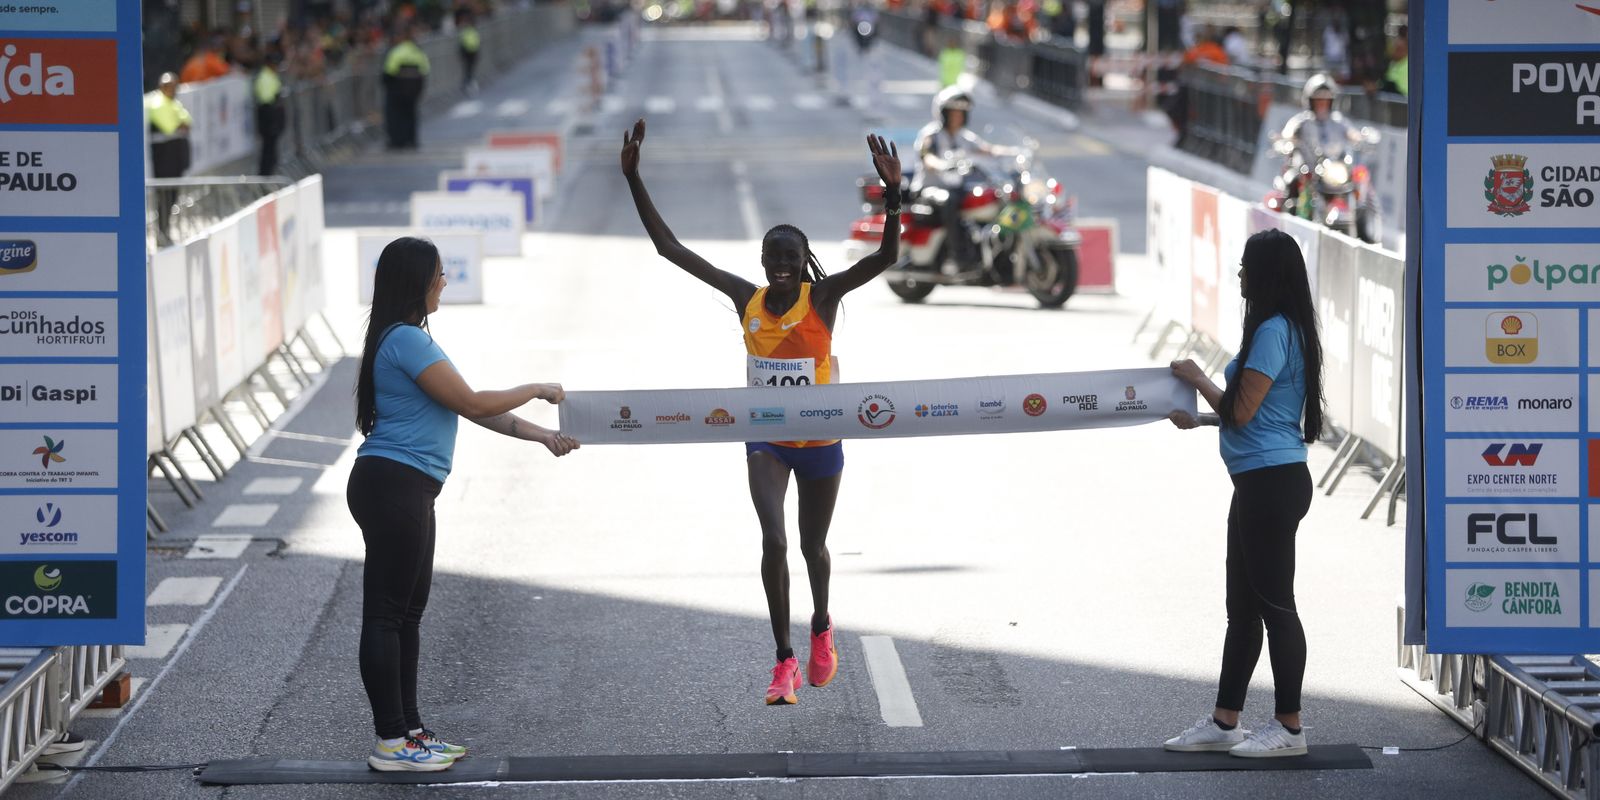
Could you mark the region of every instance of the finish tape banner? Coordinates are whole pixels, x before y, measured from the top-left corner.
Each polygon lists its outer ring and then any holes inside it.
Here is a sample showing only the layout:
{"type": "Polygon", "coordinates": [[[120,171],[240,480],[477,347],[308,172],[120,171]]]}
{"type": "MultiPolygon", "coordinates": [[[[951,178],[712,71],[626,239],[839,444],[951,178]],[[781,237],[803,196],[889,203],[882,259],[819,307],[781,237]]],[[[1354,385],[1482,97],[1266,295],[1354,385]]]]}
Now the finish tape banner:
{"type": "Polygon", "coordinates": [[[653,444],[762,441],[772,442],[1026,432],[1128,426],[1163,420],[1172,410],[1196,411],[1196,393],[1163,367],[1138,369],[791,387],[568,392],[560,406],[560,430],[583,444],[653,444]]]}

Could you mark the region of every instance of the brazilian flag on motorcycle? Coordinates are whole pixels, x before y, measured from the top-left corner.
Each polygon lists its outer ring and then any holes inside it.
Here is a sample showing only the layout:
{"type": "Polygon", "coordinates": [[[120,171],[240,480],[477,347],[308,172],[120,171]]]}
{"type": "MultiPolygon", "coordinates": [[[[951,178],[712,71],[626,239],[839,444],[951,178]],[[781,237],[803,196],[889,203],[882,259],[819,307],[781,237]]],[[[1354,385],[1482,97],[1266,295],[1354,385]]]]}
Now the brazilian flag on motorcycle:
{"type": "Polygon", "coordinates": [[[999,213],[997,223],[1002,229],[1013,233],[1022,231],[1032,227],[1035,221],[1031,207],[1025,203],[1018,202],[1010,204],[999,213]]]}

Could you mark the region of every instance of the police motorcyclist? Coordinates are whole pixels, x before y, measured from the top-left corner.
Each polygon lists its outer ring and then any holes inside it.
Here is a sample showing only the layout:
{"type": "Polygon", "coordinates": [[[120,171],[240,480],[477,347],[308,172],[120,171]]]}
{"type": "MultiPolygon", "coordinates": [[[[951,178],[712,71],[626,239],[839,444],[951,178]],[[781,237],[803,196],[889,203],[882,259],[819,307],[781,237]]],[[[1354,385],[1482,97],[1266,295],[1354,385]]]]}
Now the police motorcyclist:
{"type": "Polygon", "coordinates": [[[1325,73],[1318,73],[1308,79],[1302,91],[1302,99],[1305,109],[1288,120],[1280,135],[1280,141],[1287,144],[1280,150],[1290,159],[1287,168],[1292,181],[1291,194],[1298,191],[1301,165],[1316,163],[1319,153],[1337,158],[1342,155],[1345,145],[1361,141],[1360,131],[1354,126],[1335,108],[1339,91],[1337,83],[1325,73]]]}
{"type": "Polygon", "coordinates": [[[935,120],[920,130],[914,144],[922,166],[911,181],[911,191],[940,210],[950,254],[963,271],[979,267],[979,258],[973,238],[960,219],[960,199],[971,184],[967,159],[973,153],[991,156],[1014,156],[1022,153],[1020,149],[990,144],[966,127],[973,103],[969,93],[957,86],[949,86],[939,92],[932,101],[935,120]]]}

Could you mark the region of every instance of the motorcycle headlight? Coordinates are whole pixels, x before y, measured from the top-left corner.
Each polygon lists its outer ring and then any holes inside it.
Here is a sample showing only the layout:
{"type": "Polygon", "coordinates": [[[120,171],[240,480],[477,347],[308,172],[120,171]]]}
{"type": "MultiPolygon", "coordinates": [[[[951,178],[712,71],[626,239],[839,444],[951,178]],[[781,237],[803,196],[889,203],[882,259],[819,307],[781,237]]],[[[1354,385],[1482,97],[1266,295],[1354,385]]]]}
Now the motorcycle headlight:
{"type": "Polygon", "coordinates": [[[1023,196],[1030,205],[1038,205],[1044,202],[1050,195],[1050,190],[1041,182],[1034,181],[1024,185],[1023,196]]]}
{"type": "Polygon", "coordinates": [[[1320,170],[1322,179],[1331,185],[1338,186],[1348,182],[1350,175],[1348,167],[1343,162],[1333,161],[1326,161],[1320,170]]]}

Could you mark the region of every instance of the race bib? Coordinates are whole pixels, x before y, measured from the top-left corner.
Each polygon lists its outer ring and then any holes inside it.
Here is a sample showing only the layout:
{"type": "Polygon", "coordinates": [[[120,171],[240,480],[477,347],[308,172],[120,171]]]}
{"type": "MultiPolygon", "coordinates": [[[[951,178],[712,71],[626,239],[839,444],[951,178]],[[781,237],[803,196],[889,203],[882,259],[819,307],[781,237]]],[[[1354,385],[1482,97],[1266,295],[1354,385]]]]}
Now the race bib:
{"type": "Polygon", "coordinates": [[[747,376],[749,385],[753,387],[768,386],[809,386],[815,384],[815,360],[810,358],[790,359],[779,359],[752,355],[748,357],[747,376]]]}

